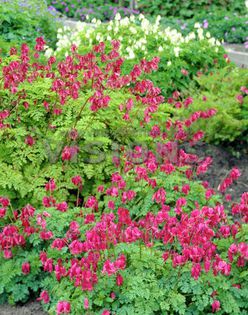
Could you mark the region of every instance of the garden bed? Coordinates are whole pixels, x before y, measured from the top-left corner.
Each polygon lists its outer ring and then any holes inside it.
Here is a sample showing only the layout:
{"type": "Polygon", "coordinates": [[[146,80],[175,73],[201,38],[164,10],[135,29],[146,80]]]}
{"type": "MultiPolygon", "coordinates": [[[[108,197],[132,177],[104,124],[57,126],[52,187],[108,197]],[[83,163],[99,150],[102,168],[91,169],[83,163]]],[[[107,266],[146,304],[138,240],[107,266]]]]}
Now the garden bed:
{"type": "MultiPolygon", "coordinates": [[[[75,29],[70,24],[61,29],[62,20],[56,24],[54,37],[46,36],[46,18],[44,28],[34,26],[36,38],[17,37],[15,41],[5,38],[7,45],[0,54],[0,104],[0,222],[0,315],[45,314],[145,315],[176,314],[248,314],[247,294],[248,232],[248,70],[236,67],[222,45],[219,32],[213,34],[208,27],[212,25],[209,17],[198,22],[192,20],[190,34],[164,26],[162,14],[151,20],[142,14],[123,18],[115,11],[115,20],[102,24],[98,16],[87,18],[95,27],[79,22],[75,29]]],[[[238,21],[225,38],[227,42],[242,43],[246,40],[244,28],[238,21]]],[[[12,0],[21,16],[32,11],[26,0],[12,0]]],[[[9,9],[5,23],[7,35],[20,22],[8,22],[9,9]]],[[[235,21],[226,14],[223,29],[230,26],[235,21]]],[[[36,18],[39,7],[35,5],[32,12],[36,18]]],[[[44,18],[49,9],[44,5],[44,18]]],[[[69,14],[70,19],[78,16],[69,14]]]]}
{"type": "MultiPolygon", "coordinates": [[[[231,187],[227,192],[232,196],[232,202],[237,202],[242,194],[247,191],[248,185],[248,156],[247,154],[248,150],[248,146],[242,148],[242,152],[236,151],[236,157],[231,153],[229,147],[229,150],[221,146],[217,146],[204,143],[200,143],[193,147],[188,147],[187,150],[197,155],[202,158],[209,156],[213,158],[213,163],[208,172],[200,177],[203,180],[209,181],[210,186],[217,189],[220,181],[226,177],[232,167],[238,166],[241,172],[241,176],[231,187]]],[[[37,302],[30,302],[22,306],[0,305],[0,314],[3,315],[43,315],[48,314],[42,310],[42,306],[37,302]]]]}

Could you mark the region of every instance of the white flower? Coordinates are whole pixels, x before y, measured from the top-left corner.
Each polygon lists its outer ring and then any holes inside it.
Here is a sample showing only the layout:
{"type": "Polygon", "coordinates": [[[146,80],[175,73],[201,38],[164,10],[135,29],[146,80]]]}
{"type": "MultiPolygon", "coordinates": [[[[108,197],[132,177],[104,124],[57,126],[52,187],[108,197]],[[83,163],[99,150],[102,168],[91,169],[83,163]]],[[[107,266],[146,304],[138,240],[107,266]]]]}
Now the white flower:
{"type": "Polygon", "coordinates": [[[139,14],[139,20],[141,20],[145,18],[146,17],[142,14],[139,14]]]}
{"type": "Polygon", "coordinates": [[[148,30],[148,29],[150,25],[150,24],[149,20],[148,20],[144,18],[141,23],[141,27],[144,31],[147,30],[148,30]]]}
{"type": "Polygon", "coordinates": [[[160,21],[161,20],[161,16],[159,14],[156,19],[156,21],[160,21]]]}
{"type": "Polygon", "coordinates": [[[207,38],[210,38],[211,36],[209,32],[207,32],[206,35],[207,38]]]}
{"type": "Polygon", "coordinates": [[[172,62],[171,64],[171,61],[168,61],[167,64],[167,66],[171,66],[172,62]]]}
{"type": "Polygon", "coordinates": [[[89,15],[87,15],[85,16],[86,20],[89,20],[89,15]]]}
{"type": "Polygon", "coordinates": [[[219,48],[217,46],[215,49],[215,52],[218,52],[219,50],[219,48]]]}
{"type": "Polygon", "coordinates": [[[190,32],[192,33],[189,33],[187,37],[185,38],[190,41],[190,40],[194,40],[196,37],[195,33],[194,32],[190,32]]]}
{"type": "MultiPolygon", "coordinates": [[[[152,32],[157,34],[158,31],[158,27],[160,27],[156,24],[155,23],[152,29],[152,32]]],[[[148,30],[149,30],[149,29],[148,28],[148,30]]]]}
{"type": "Polygon", "coordinates": [[[126,18],[120,20],[120,25],[123,26],[128,26],[130,22],[128,17],[124,17],[126,18]]]}
{"type": "Polygon", "coordinates": [[[197,30],[198,36],[198,38],[201,40],[205,39],[204,38],[203,34],[203,30],[204,29],[200,28],[197,30]]]}
{"type": "Polygon", "coordinates": [[[107,30],[110,31],[112,30],[112,26],[110,25],[108,25],[107,30]]]}
{"type": "Polygon", "coordinates": [[[134,27],[130,27],[129,30],[132,34],[136,34],[137,32],[137,31],[134,27]]]}
{"type": "Polygon", "coordinates": [[[174,47],[174,52],[176,57],[180,56],[179,55],[179,53],[181,49],[178,47],[174,47]]]}
{"type": "Polygon", "coordinates": [[[111,36],[108,35],[107,38],[108,41],[111,41],[112,40],[111,36]]]}
{"type": "Polygon", "coordinates": [[[214,46],[215,44],[215,38],[209,38],[208,41],[210,44],[210,45],[214,46]]]}
{"type": "Polygon", "coordinates": [[[95,24],[97,22],[96,18],[93,18],[91,22],[91,23],[95,24]]]}
{"type": "Polygon", "coordinates": [[[194,28],[200,28],[201,27],[200,22],[199,24],[198,22],[194,24],[194,28]]]}
{"type": "Polygon", "coordinates": [[[164,50],[162,46],[159,46],[158,51],[161,52],[164,50]]]}
{"type": "Polygon", "coordinates": [[[45,56],[48,58],[52,56],[53,54],[53,49],[49,48],[45,51],[45,56]]]}
{"type": "Polygon", "coordinates": [[[135,55],[132,49],[131,50],[130,48],[129,53],[128,59],[134,59],[135,57],[135,55]]]}
{"type": "Polygon", "coordinates": [[[117,21],[121,20],[121,16],[120,13],[117,13],[115,16],[115,20],[117,21]]]}
{"type": "Polygon", "coordinates": [[[133,15],[130,16],[130,21],[133,22],[135,21],[135,16],[133,15]]]}

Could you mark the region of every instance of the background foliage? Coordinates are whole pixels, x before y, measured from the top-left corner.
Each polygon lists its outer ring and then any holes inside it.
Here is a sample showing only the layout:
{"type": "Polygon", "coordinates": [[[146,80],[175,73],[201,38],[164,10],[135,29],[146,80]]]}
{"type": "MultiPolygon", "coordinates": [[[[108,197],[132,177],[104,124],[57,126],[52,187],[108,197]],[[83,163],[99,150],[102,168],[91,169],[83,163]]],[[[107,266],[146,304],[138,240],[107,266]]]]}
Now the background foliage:
{"type": "Polygon", "coordinates": [[[205,110],[212,108],[217,109],[217,114],[208,121],[200,120],[194,125],[193,129],[195,132],[198,128],[205,131],[205,140],[214,144],[238,142],[242,142],[247,143],[248,129],[248,107],[247,88],[242,93],[242,89],[248,85],[248,74],[246,69],[242,69],[235,67],[228,67],[217,71],[216,71],[208,75],[203,75],[199,77],[195,78],[195,83],[191,84],[190,93],[194,100],[189,109],[183,109],[175,110],[176,114],[175,119],[186,117],[196,111],[205,110]]]}
{"type": "Polygon", "coordinates": [[[56,34],[59,23],[56,16],[56,12],[52,10],[48,10],[45,1],[15,0],[8,1],[6,0],[0,0],[0,46],[4,54],[14,45],[18,45],[23,42],[26,42],[31,44],[35,44],[35,39],[40,36],[44,36],[48,43],[50,45],[54,47],[56,42],[56,34]]]}
{"type": "MultiPolygon", "coordinates": [[[[213,38],[203,29],[196,29],[184,38],[181,33],[168,28],[164,29],[159,22],[159,18],[152,24],[145,18],[128,19],[127,17],[120,21],[116,19],[108,24],[96,22],[95,27],[90,28],[84,24],[78,24],[78,29],[72,31],[66,28],[59,30],[57,48],[54,52],[57,58],[62,58],[69,52],[71,44],[75,44],[79,47],[79,51],[84,53],[90,47],[100,41],[108,41],[115,38],[121,40],[121,46],[120,51],[122,56],[127,59],[122,68],[126,74],[139,59],[160,56],[159,70],[148,76],[155,84],[161,88],[163,95],[170,96],[174,90],[183,90],[187,89],[190,81],[198,72],[208,73],[215,68],[223,68],[226,64],[226,60],[224,57],[225,51],[219,42],[213,38]],[[130,31],[132,35],[130,38],[130,31]]],[[[54,53],[49,49],[49,55],[54,53]]]]}
{"type": "Polygon", "coordinates": [[[223,10],[217,10],[210,12],[206,15],[205,13],[201,12],[195,14],[192,18],[188,19],[182,19],[175,17],[170,17],[162,18],[161,24],[168,27],[174,28],[181,32],[185,36],[193,30],[195,23],[200,23],[205,30],[209,31],[211,35],[217,39],[222,40],[229,43],[244,43],[248,37],[247,24],[247,16],[243,16],[238,14],[223,10]]]}
{"type": "Polygon", "coordinates": [[[174,0],[165,1],[161,0],[156,0],[152,2],[148,0],[139,0],[138,3],[138,7],[140,11],[153,15],[170,16],[185,18],[191,18],[198,13],[215,11],[217,9],[221,9],[239,13],[244,14],[246,13],[245,1],[241,0],[234,1],[232,0],[201,0],[197,1],[191,0],[182,1],[178,0],[174,1],[174,0]]]}
{"type": "Polygon", "coordinates": [[[93,0],[88,0],[83,2],[79,0],[67,0],[63,1],[55,0],[47,0],[48,5],[50,5],[63,14],[71,18],[84,21],[88,15],[90,19],[96,18],[104,21],[113,19],[117,13],[121,14],[123,16],[128,16],[132,14],[136,14],[139,12],[136,10],[132,10],[129,6],[129,1],[115,0],[98,0],[97,3],[93,0]]]}

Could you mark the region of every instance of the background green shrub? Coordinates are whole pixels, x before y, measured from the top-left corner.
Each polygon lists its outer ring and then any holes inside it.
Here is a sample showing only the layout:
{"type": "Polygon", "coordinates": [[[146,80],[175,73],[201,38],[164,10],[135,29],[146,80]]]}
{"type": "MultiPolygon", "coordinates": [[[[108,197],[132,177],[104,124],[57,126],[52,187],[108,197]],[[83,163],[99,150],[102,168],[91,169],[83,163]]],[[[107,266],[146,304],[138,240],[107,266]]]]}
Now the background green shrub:
{"type": "MultiPolygon", "coordinates": [[[[200,29],[196,29],[184,38],[181,33],[168,28],[164,29],[159,23],[159,17],[155,23],[151,23],[145,18],[126,18],[119,21],[118,18],[108,24],[96,22],[95,27],[91,28],[85,23],[78,24],[78,29],[72,31],[67,28],[59,30],[57,48],[54,53],[57,58],[62,59],[68,53],[72,44],[76,44],[80,52],[86,52],[88,48],[100,41],[106,42],[112,39],[117,39],[121,41],[121,46],[120,50],[121,56],[127,59],[122,68],[125,74],[140,60],[144,58],[160,57],[159,70],[147,76],[159,87],[160,87],[164,96],[171,96],[172,92],[176,90],[186,90],[191,80],[198,71],[207,73],[215,68],[221,68],[226,65],[226,61],[224,57],[225,51],[220,42],[211,37],[205,30],[200,29]]],[[[49,55],[53,53],[50,49],[49,55]]]]}
{"type": "Polygon", "coordinates": [[[129,8],[129,0],[98,0],[97,2],[93,0],[82,1],[74,0],[66,0],[62,1],[58,0],[47,0],[48,5],[53,7],[64,15],[75,19],[85,21],[89,16],[90,20],[96,18],[104,21],[113,19],[117,13],[121,14],[123,16],[127,16],[138,13],[138,11],[133,9],[129,8]]]}
{"type": "Polygon", "coordinates": [[[97,3],[93,0],[87,0],[83,2],[76,0],[66,0],[62,1],[56,0],[47,0],[47,3],[55,8],[65,15],[81,20],[85,20],[85,16],[88,15],[92,18],[98,18],[102,20],[106,20],[113,19],[116,13],[120,13],[122,16],[140,12],[148,15],[155,16],[160,15],[164,17],[173,16],[181,18],[192,18],[194,15],[203,11],[213,12],[219,9],[242,14],[246,13],[245,1],[241,0],[234,1],[232,0],[201,0],[197,1],[191,0],[182,1],[176,0],[177,1],[170,0],[166,1],[160,0],[155,0],[151,2],[150,0],[141,0],[135,1],[135,10],[133,12],[131,6],[131,1],[127,0],[98,0],[97,3]]]}
{"type": "MultiPolygon", "coordinates": [[[[71,177],[81,173],[85,183],[85,193],[89,194],[93,186],[107,178],[114,170],[112,159],[114,155],[118,155],[121,145],[129,144],[147,137],[145,133],[136,133],[137,126],[144,115],[144,109],[141,102],[135,101],[134,96],[127,87],[117,89],[106,88],[104,93],[110,97],[109,106],[96,112],[90,110],[89,98],[95,93],[90,84],[85,85],[79,91],[78,97],[68,99],[65,105],[61,105],[58,94],[52,90],[53,79],[39,76],[30,83],[28,79],[18,85],[18,93],[13,93],[4,87],[4,81],[0,80],[0,111],[9,110],[10,114],[6,121],[12,128],[0,128],[0,195],[8,196],[19,205],[29,202],[35,205],[45,193],[43,188],[45,183],[52,177],[58,182],[59,188],[56,195],[60,200],[71,195],[73,203],[75,199],[75,187],[71,182],[71,177]],[[61,156],[63,150],[67,145],[78,147],[79,151],[74,160],[69,163],[62,161],[61,156]],[[135,105],[130,116],[131,122],[123,119],[124,113],[119,110],[119,106],[125,103],[129,98],[133,98],[135,105]],[[70,135],[75,128],[77,135],[75,140],[70,135]],[[33,140],[31,145],[27,145],[27,139],[30,135],[33,140]],[[86,105],[81,115],[80,110],[84,104],[86,105]],[[43,106],[45,101],[48,107],[43,106]],[[23,106],[27,103],[27,107],[23,106]]],[[[13,60],[18,60],[17,55],[2,59],[1,70],[13,60]]],[[[28,72],[31,76],[33,69],[30,63],[28,72]]],[[[58,70],[54,70],[54,74],[59,75],[58,70]]],[[[75,65],[78,60],[74,59],[75,65]]],[[[79,75],[83,76],[83,72],[79,75]]]]}
{"type": "Polygon", "coordinates": [[[242,69],[235,67],[228,67],[217,71],[216,71],[208,75],[203,75],[194,79],[196,83],[191,86],[190,93],[194,100],[188,109],[182,109],[176,110],[178,117],[183,118],[196,111],[205,110],[212,108],[217,109],[217,114],[207,121],[201,120],[194,125],[193,130],[202,129],[205,133],[206,141],[217,144],[221,143],[239,141],[247,142],[248,130],[248,99],[247,95],[248,77],[247,69],[242,69]],[[243,87],[243,91],[246,90],[246,92],[242,92],[241,87],[243,87]]]}
{"type": "Polygon", "coordinates": [[[193,18],[187,19],[181,19],[177,17],[170,17],[162,18],[161,23],[163,26],[174,28],[181,32],[185,36],[189,33],[193,31],[195,23],[200,23],[203,28],[207,31],[209,31],[211,35],[217,39],[222,40],[229,43],[244,43],[248,35],[247,24],[248,18],[244,14],[243,16],[238,14],[223,10],[216,10],[207,14],[200,12],[195,14],[193,18]]]}
{"type": "Polygon", "coordinates": [[[143,12],[147,14],[154,15],[168,16],[172,16],[184,18],[189,18],[193,17],[196,13],[202,13],[202,11],[209,12],[217,10],[215,9],[220,9],[227,10],[231,12],[235,12],[243,14],[246,13],[245,1],[241,0],[234,1],[232,0],[198,0],[200,1],[188,0],[182,1],[178,0],[174,1],[175,0],[170,0],[166,1],[160,0],[151,1],[147,0],[138,0],[138,9],[143,12]]]}
{"type": "Polygon", "coordinates": [[[15,0],[10,1],[0,0],[0,46],[4,54],[13,46],[25,42],[32,44],[35,44],[35,39],[40,36],[44,36],[48,44],[54,47],[56,42],[56,34],[58,26],[61,25],[58,20],[56,12],[47,8],[45,1],[15,0]]]}

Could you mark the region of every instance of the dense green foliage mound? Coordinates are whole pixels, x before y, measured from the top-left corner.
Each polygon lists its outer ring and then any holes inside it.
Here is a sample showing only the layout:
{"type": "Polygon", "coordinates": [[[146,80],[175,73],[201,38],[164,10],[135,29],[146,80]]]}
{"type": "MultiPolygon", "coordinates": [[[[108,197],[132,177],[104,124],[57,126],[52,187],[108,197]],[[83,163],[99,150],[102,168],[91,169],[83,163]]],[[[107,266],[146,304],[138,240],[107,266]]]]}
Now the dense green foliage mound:
{"type": "Polygon", "coordinates": [[[23,42],[34,44],[36,37],[44,36],[48,44],[54,47],[56,42],[56,34],[59,23],[56,16],[56,12],[47,8],[45,1],[15,0],[8,1],[2,0],[0,2],[0,45],[2,52],[6,54],[10,47],[14,45],[18,45],[23,42]]]}
{"type": "Polygon", "coordinates": [[[212,119],[207,122],[203,120],[199,121],[192,130],[196,131],[198,127],[205,132],[205,138],[207,142],[218,144],[223,143],[231,143],[235,141],[247,143],[248,137],[248,88],[248,73],[246,69],[240,69],[232,66],[214,72],[208,75],[203,75],[199,77],[195,78],[195,83],[191,85],[190,95],[193,97],[193,102],[189,109],[186,110],[183,108],[175,110],[176,114],[175,119],[181,119],[186,117],[196,111],[206,110],[212,108],[216,109],[217,113],[212,119]]]}
{"type": "Polygon", "coordinates": [[[149,79],[153,81],[155,85],[160,87],[164,96],[171,96],[172,92],[176,90],[187,90],[190,82],[197,73],[207,73],[216,68],[222,68],[227,64],[227,60],[224,56],[225,52],[219,41],[214,38],[206,31],[201,28],[195,28],[193,32],[184,37],[181,33],[169,28],[164,29],[161,25],[159,16],[153,24],[143,16],[120,19],[118,14],[115,19],[108,24],[97,21],[93,28],[84,23],[79,23],[77,29],[73,30],[66,28],[59,30],[57,48],[54,52],[50,49],[47,50],[47,55],[54,54],[58,59],[62,58],[69,53],[71,45],[75,44],[78,48],[80,52],[84,53],[99,41],[107,42],[116,38],[121,41],[120,54],[127,60],[122,67],[124,73],[128,73],[133,66],[143,58],[151,58],[158,56],[160,60],[158,71],[150,74],[149,79]]]}

